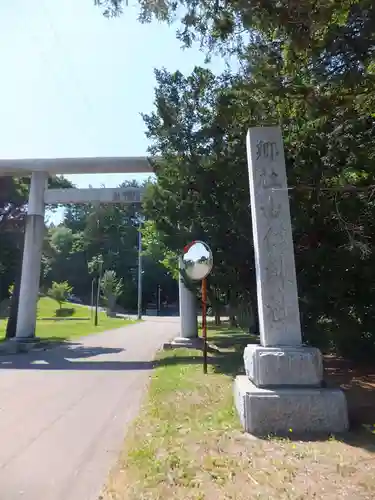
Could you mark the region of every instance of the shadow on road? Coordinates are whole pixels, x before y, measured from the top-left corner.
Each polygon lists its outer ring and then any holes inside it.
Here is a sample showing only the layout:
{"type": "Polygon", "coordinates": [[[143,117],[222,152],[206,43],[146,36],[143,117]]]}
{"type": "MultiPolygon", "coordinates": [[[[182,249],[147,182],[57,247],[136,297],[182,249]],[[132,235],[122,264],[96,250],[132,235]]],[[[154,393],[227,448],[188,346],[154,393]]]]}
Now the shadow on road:
{"type": "MultiPolygon", "coordinates": [[[[35,351],[23,354],[7,355],[0,356],[0,370],[40,370],[45,371],[56,370],[109,371],[132,370],[148,370],[154,367],[181,364],[202,364],[202,355],[192,356],[177,356],[162,358],[158,360],[151,361],[123,360],[108,360],[108,355],[115,355],[126,351],[126,349],[120,348],[94,347],[88,347],[79,343],[65,342],[54,348],[35,351]],[[102,359],[103,355],[107,359],[102,359]]],[[[208,357],[208,364],[217,365],[217,357],[208,357]]]]}
{"type": "Polygon", "coordinates": [[[106,370],[147,370],[153,367],[152,361],[129,361],[101,359],[102,356],[115,355],[125,351],[123,348],[88,347],[79,343],[67,342],[50,349],[38,350],[23,354],[8,355],[0,356],[0,370],[10,370],[14,369],[21,370],[106,370]]]}

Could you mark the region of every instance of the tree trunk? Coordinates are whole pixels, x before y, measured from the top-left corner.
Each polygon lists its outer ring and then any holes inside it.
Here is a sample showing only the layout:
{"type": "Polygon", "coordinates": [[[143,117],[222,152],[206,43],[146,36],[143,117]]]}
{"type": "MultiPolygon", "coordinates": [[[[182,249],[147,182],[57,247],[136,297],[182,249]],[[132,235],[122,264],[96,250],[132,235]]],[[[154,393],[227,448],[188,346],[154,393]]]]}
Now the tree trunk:
{"type": "Polygon", "coordinates": [[[16,277],[10,306],[9,316],[6,329],[6,339],[14,338],[16,334],[17,319],[19,302],[20,290],[21,281],[22,261],[21,261],[16,273],[16,277]]]}
{"type": "Polygon", "coordinates": [[[213,291],[212,296],[212,300],[211,302],[214,315],[214,322],[215,326],[220,326],[221,322],[220,313],[220,309],[221,305],[219,300],[218,299],[218,290],[214,288],[213,291]]]}
{"type": "Polygon", "coordinates": [[[15,272],[15,279],[13,291],[11,301],[8,320],[6,330],[6,339],[14,338],[16,335],[17,320],[19,304],[20,290],[21,286],[22,268],[24,245],[25,228],[26,218],[20,224],[20,233],[16,236],[20,238],[18,247],[19,249],[19,258],[18,265],[15,272]]]}
{"type": "Polygon", "coordinates": [[[107,303],[107,316],[110,317],[114,316],[114,311],[116,303],[116,297],[112,294],[108,296],[107,303]]]}
{"type": "Polygon", "coordinates": [[[227,293],[227,301],[228,305],[229,317],[230,326],[236,328],[240,327],[239,326],[236,316],[236,305],[234,305],[234,294],[233,292],[230,288],[227,293]]]}
{"type": "Polygon", "coordinates": [[[221,322],[220,313],[220,311],[215,308],[215,326],[220,326],[221,322]]]}
{"type": "Polygon", "coordinates": [[[230,326],[233,327],[237,328],[238,326],[238,325],[235,315],[231,315],[229,316],[230,326]]]}

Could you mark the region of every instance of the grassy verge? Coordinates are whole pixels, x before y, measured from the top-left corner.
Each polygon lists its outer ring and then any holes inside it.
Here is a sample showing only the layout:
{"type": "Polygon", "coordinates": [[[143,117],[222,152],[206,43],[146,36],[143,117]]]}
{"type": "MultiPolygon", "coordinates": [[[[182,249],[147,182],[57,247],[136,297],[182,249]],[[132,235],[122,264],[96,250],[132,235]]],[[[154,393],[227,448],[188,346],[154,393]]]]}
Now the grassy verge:
{"type": "MultiPolygon", "coordinates": [[[[36,336],[44,339],[57,340],[62,340],[70,338],[75,338],[112,329],[119,328],[128,324],[134,323],[134,321],[121,318],[108,318],[105,313],[100,312],[98,316],[98,326],[95,326],[91,320],[91,312],[88,307],[74,304],[63,304],[63,307],[74,308],[74,314],[68,319],[54,320],[56,308],[58,307],[57,303],[53,300],[47,297],[42,297],[38,303],[38,316],[36,328],[36,336]],[[50,319],[42,319],[44,318],[52,318],[50,319]]],[[[7,322],[5,318],[0,321],[0,339],[4,339],[7,322]]]]}
{"type": "Polygon", "coordinates": [[[371,433],[351,434],[345,442],[332,438],[326,441],[306,442],[282,439],[255,440],[243,434],[233,407],[232,394],[233,376],[242,370],[242,351],[249,338],[236,330],[210,331],[210,341],[215,343],[224,351],[225,355],[212,355],[208,375],[202,374],[201,353],[182,350],[161,352],[157,360],[150,388],[149,399],[126,439],[123,452],[102,494],[102,500],[159,500],[163,499],[190,500],[308,499],[313,498],[338,499],[345,498],[370,499],[375,497],[375,444],[371,433]]]}

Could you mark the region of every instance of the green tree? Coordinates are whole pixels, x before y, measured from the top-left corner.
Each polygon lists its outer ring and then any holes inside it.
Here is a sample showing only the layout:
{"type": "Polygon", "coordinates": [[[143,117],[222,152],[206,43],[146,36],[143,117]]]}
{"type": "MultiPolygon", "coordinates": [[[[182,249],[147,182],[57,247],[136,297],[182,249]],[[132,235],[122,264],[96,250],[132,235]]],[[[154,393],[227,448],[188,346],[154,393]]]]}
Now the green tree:
{"type": "MultiPolygon", "coordinates": [[[[160,70],[156,74],[155,111],[145,118],[153,154],[159,154],[163,160],[154,166],[159,182],[151,188],[146,203],[148,217],[155,221],[157,233],[170,251],[177,252],[187,240],[201,236],[213,247],[215,258],[215,268],[210,280],[213,287],[229,294],[233,302],[247,304],[255,296],[251,224],[247,209],[248,195],[244,138],[248,127],[280,124],[283,130],[290,194],[303,329],[307,341],[332,347],[347,355],[374,355],[375,337],[371,325],[375,319],[374,300],[374,200],[373,196],[375,147],[375,4],[370,0],[272,2],[261,0],[246,2],[235,0],[198,2],[194,0],[172,2],[143,0],[139,2],[141,22],[148,22],[155,18],[168,22],[175,20],[179,23],[177,36],[187,46],[196,41],[200,42],[209,55],[215,52],[235,55],[241,69],[235,74],[217,77],[198,67],[189,77],[160,70]]],[[[97,0],[107,15],[118,15],[125,3],[120,0],[97,0]]]]}
{"type": "Polygon", "coordinates": [[[23,231],[23,222],[25,214],[27,197],[27,179],[15,179],[11,177],[0,177],[0,301],[8,296],[8,291],[9,285],[13,284],[15,280],[16,270],[21,259],[23,231]]]}
{"type": "Polygon", "coordinates": [[[232,76],[226,74],[217,78],[208,70],[196,68],[191,76],[185,77],[179,72],[171,74],[164,70],[156,72],[158,86],[155,93],[155,112],[145,117],[149,137],[153,142],[151,152],[163,158],[155,166],[158,182],[149,187],[145,200],[146,215],[156,224],[154,234],[173,255],[181,253],[183,247],[192,240],[202,239],[210,245],[214,254],[215,266],[209,278],[211,302],[216,305],[219,288],[224,295],[230,294],[234,302],[244,293],[249,301],[255,292],[254,267],[251,261],[252,248],[251,220],[248,206],[249,202],[246,157],[242,133],[245,129],[245,122],[241,130],[237,125],[235,142],[229,141],[225,126],[228,116],[216,113],[216,108],[224,105],[228,87],[232,84],[232,76]]]}
{"type": "Polygon", "coordinates": [[[118,279],[114,270],[106,270],[103,275],[101,282],[101,290],[105,300],[107,307],[107,315],[111,315],[114,311],[116,303],[116,301],[123,291],[123,284],[122,279],[118,279]]]}
{"type": "Polygon", "coordinates": [[[67,281],[66,281],[58,283],[56,282],[52,282],[52,286],[48,293],[49,296],[58,302],[60,310],[62,308],[62,304],[67,301],[67,300],[72,292],[72,288],[67,281]]]}
{"type": "Polygon", "coordinates": [[[155,112],[145,117],[149,136],[153,142],[151,152],[163,158],[154,166],[159,181],[150,188],[145,200],[146,214],[152,219],[167,248],[176,252],[190,239],[205,239],[214,250],[215,266],[210,282],[211,286],[230,296],[234,304],[255,304],[255,286],[245,144],[244,139],[248,126],[280,123],[283,127],[288,175],[291,191],[292,214],[296,249],[296,256],[305,339],[316,344],[334,345],[345,354],[353,354],[355,347],[362,353],[373,352],[375,341],[369,325],[375,314],[372,304],[373,254],[371,250],[373,238],[374,204],[369,187],[374,185],[374,120],[353,102],[347,103],[343,96],[325,88],[317,89],[310,99],[302,98],[312,79],[305,75],[293,98],[279,51],[269,46],[268,50],[253,50],[251,70],[243,75],[215,77],[206,70],[198,68],[188,78],[178,73],[157,72],[155,112]],[[348,184],[356,190],[345,188],[348,184]]]}
{"type": "Polygon", "coordinates": [[[104,259],[103,261],[103,255],[95,255],[88,263],[88,271],[91,276],[98,276],[102,272],[104,259]]]}
{"type": "MultiPolygon", "coordinates": [[[[151,257],[152,261],[163,266],[166,270],[168,275],[177,280],[179,275],[178,264],[178,258],[181,248],[179,252],[170,250],[165,244],[163,236],[157,228],[155,221],[150,219],[143,224],[142,231],[143,253],[146,258],[151,257]]],[[[152,193],[148,196],[152,197],[152,193]]]]}
{"type": "MultiPolygon", "coordinates": [[[[15,334],[20,288],[22,255],[23,251],[24,230],[29,184],[31,179],[25,178],[0,177],[0,300],[7,296],[7,290],[10,284],[14,284],[14,292],[11,298],[10,312],[7,324],[6,337],[11,339],[15,334]]],[[[62,177],[49,178],[49,187],[70,187],[71,183],[62,177]]]]}
{"type": "MultiPolygon", "coordinates": [[[[92,279],[99,275],[99,258],[103,269],[112,269],[123,283],[123,290],[117,301],[118,305],[124,309],[130,311],[136,310],[137,304],[138,235],[137,214],[141,207],[135,205],[109,204],[96,207],[89,205],[82,206],[78,205],[67,206],[63,223],[57,227],[50,227],[46,237],[43,259],[43,276],[42,280],[44,288],[49,289],[53,281],[59,282],[66,280],[72,285],[76,294],[83,300],[88,303],[91,296],[92,279]]],[[[146,255],[143,261],[143,298],[146,303],[154,301],[158,285],[162,288],[162,294],[176,300],[177,286],[173,278],[163,266],[150,255],[146,255]]],[[[123,185],[127,186],[138,187],[137,183],[131,182],[123,185]]]]}
{"type": "Polygon", "coordinates": [[[75,233],[70,229],[62,225],[58,225],[60,226],[47,228],[42,261],[42,284],[44,289],[48,289],[51,285],[53,281],[57,282],[68,281],[72,286],[77,294],[80,295],[89,288],[89,284],[90,280],[88,274],[81,271],[87,268],[87,260],[85,252],[83,234],[79,231],[75,233]]]}
{"type": "MultiPolygon", "coordinates": [[[[331,60],[336,57],[336,71],[341,71],[343,66],[351,66],[359,59],[363,60],[370,55],[374,44],[374,26],[375,8],[372,0],[343,0],[339,2],[323,0],[314,1],[310,0],[269,2],[268,0],[255,0],[248,2],[237,0],[227,0],[223,2],[212,0],[201,2],[194,0],[183,0],[172,2],[165,0],[137,0],[140,7],[139,18],[141,22],[150,22],[154,19],[170,23],[174,21],[181,23],[176,35],[187,47],[197,40],[209,49],[217,48],[226,51],[238,51],[251,43],[258,43],[261,38],[282,44],[286,54],[300,56],[302,60],[307,57],[311,58],[326,71],[333,71],[331,60]]],[[[94,0],[96,5],[100,6],[106,16],[115,16],[121,14],[127,2],[123,0],[94,0]]]]}

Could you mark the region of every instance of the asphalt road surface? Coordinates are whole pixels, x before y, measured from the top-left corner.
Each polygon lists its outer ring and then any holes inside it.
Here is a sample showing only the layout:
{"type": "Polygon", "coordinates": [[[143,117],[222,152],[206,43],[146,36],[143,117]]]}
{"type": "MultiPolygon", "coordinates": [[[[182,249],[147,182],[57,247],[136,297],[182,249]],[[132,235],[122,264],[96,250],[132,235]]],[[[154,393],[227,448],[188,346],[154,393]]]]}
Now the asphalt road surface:
{"type": "Polygon", "coordinates": [[[127,427],[138,412],[149,380],[152,360],[156,351],[167,341],[178,335],[180,318],[145,318],[144,322],[86,337],[71,344],[47,350],[9,356],[0,356],[0,500],[96,500],[111,468],[115,463],[122,446],[127,427]]]}

